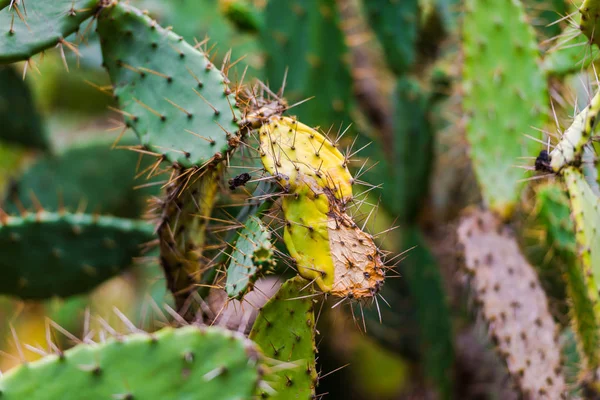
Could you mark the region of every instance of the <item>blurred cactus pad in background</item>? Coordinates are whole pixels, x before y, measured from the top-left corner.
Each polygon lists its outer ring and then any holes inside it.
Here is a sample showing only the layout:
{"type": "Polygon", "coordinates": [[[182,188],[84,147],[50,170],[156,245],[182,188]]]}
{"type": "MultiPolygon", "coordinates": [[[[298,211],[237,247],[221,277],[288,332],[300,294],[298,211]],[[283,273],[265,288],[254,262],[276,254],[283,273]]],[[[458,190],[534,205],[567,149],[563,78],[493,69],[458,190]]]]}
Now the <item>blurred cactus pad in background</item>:
{"type": "Polygon", "coordinates": [[[0,400],[175,400],[310,399],[403,400],[509,400],[600,399],[600,75],[600,0],[0,0],[0,400]]]}

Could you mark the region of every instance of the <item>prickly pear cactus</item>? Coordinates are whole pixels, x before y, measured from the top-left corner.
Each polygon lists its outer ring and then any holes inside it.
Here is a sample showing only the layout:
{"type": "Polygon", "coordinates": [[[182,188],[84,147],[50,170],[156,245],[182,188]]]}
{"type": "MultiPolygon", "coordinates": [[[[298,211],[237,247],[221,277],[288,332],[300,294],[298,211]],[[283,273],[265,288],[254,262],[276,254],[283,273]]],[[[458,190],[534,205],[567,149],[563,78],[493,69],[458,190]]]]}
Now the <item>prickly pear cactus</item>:
{"type": "Polygon", "coordinates": [[[266,54],[265,71],[266,78],[275,89],[285,84],[284,96],[291,102],[303,101],[310,97],[314,98],[294,109],[307,123],[328,129],[333,123],[336,131],[340,124],[350,124],[349,111],[352,107],[352,80],[346,57],[347,49],[343,34],[340,28],[341,23],[335,0],[291,0],[268,2],[264,12],[265,25],[261,33],[261,39],[266,54]]]}
{"type": "Polygon", "coordinates": [[[399,75],[403,73],[412,66],[416,58],[416,51],[415,44],[417,40],[419,22],[419,1],[415,0],[392,1],[388,0],[365,0],[364,4],[370,25],[374,30],[384,48],[388,63],[395,73],[399,75]]]}
{"type": "Polygon", "coordinates": [[[198,328],[189,326],[180,329],[166,328],[151,334],[139,333],[111,339],[104,343],[90,345],[80,344],[61,354],[47,356],[40,360],[19,366],[0,378],[0,396],[6,400],[17,399],[45,400],[62,399],[129,399],[162,398],[226,400],[251,398],[259,384],[261,362],[259,352],[251,342],[233,333],[216,328],[198,328]]]}
{"type": "Polygon", "coordinates": [[[164,198],[160,200],[156,206],[160,211],[158,230],[161,263],[166,275],[168,288],[175,296],[177,307],[181,308],[200,281],[207,262],[202,256],[202,250],[206,240],[206,230],[216,199],[222,164],[215,167],[211,167],[201,170],[192,168],[185,170],[174,169],[164,198]]]}
{"type": "Polygon", "coordinates": [[[521,254],[516,241],[507,228],[490,212],[475,211],[462,220],[458,230],[459,241],[464,248],[465,270],[470,275],[476,302],[480,306],[483,319],[487,322],[489,331],[498,351],[505,361],[509,372],[524,398],[530,399],[545,398],[559,399],[565,398],[566,388],[563,375],[557,328],[548,308],[547,300],[534,269],[530,266],[521,254]]]}
{"type": "Polygon", "coordinates": [[[249,337],[260,346],[267,357],[280,361],[282,365],[276,365],[277,372],[266,373],[265,381],[273,390],[260,389],[258,395],[262,398],[281,400],[296,398],[301,399],[308,399],[314,397],[317,378],[315,356],[316,352],[315,339],[315,319],[313,302],[312,298],[306,296],[308,282],[297,276],[285,282],[276,294],[260,311],[249,337]]]}
{"type": "Polygon", "coordinates": [[[600,40],[598,38],[598,32],[600,28],[600,23],[599,19],[600,15],[600,2],[597,0],[584,0],[580,7],[579,12],[581,17],[579,26],[583,34],[588,38],[589,42],[598,45],[600,44],[600,40]]]}
{"type": "Polygon", "coordinates": [[[571,206],[572,216],[575,223],[576,231],[576,237],[579,255],[583,265],[585,273],[593,276],[594,285],[589,287],[589,291],[593,298],[598,299],[598,288],[600,288],[600,232],[597,230],[600,225],[600,199],[593,192],[580,171],[572,167],[567,167],[562,172],[567,188],[571,206]]]}
{"type": "Polygon", "coordinates": [[[464,65],[463,69],[464,89],[464,108],[467,118],[467,137],[470,143],[470,153],[477,179],[487,206],[504,218],[510,217],[518,200],[522,186],[522,172],[513,166],[517,158],[532,155],[538,146],[534,141],[525,137],[522,133],[531,131],[531,127],[543,126],[548,102],[547,85],[543,71],[539,68],[537,44],[533,30],[526,19],[520,1],[468,0],[465,5],[463,28],[464,65]]]}
{"type": "Polygon", "coordinates": [[[5,67],[0,67],[0,118],[3,122],[3,128],[0,134],[0,140],[11,143],[39,149],[48,149],[49,145],[45,130],[42,123],[42,118],[36,109],[34,100],[27,83],[23,81],[21,77],[13,67],[9,66],[5,67]]]}
{"type": "Polygon", "coordinates": [[[4,255],[0,259],[0,293],[16,296],[25,299],[42,299],[54,296],[64,297],[86,292],[130,266],[133,258],[139,256],[142,244],[153,239],[153,227],[148,223],[103,216],[38,211],[21,217],[15,217],[0,213],[0,252],[4,255]]]}
{"type": "Polygon", "coordinates": [[[262,223],[260,219],[254,216],[250,216],[246,222],[244,228],[239,232],[238,237],[233,247],[233,251],[230,256],[231,259],[227,271],[227,277],[225,288],[229,297],[240,298],[248,291],[252,289],[252,285],[263,271],[274,263],[273,256],[273,246],[271,242],[271,234],[268,228],[262,223]]]}
{"type": "Polygon", "coordinates": [[[78,30],[81,24],[98,10],[100,0],[58,0],[54,1],[36,0],[1,0],[0,5],[0,48],[0,64],[10,63],[28,59],[32,56],[57,44],[70,49],[75,49],[74,45],[65,41],[66,37],[78,30]]]}
{"type": "Polygon", "coordinates": [[[586,370],[596,370],[600,365],[600,360],[598,350],[600,346],[600,332],[599,303],[597,285],[593,274],[585,273],[577,255],[577,247],[575,226],[570,217],[569,199],[559,185],[550,185],[540,186],[537,191],[536,217],[547,229],[548,240],[556,256],[564,260],[565,266],[563,274],[571,304],[571,314],[573,329],[577,338],[578,347],[586,364],[586,370]]]}
{"type": "Polygon", "coordinates": [[[237,136],[241,114],[236,104],[235,96],[228,87],[228,80],[218,67],[211,62],[206,54],[184,41],[180,36],[163,28],[140,11],[121,2],[112,4],[104,9],[98,17],[98,33],[101,39],[104,64],[109,73],[120,109],[128,126],[135,131],[145,151],[184,167],[201,166],[223,159],[230,148],[237,145],[237,136]]]}
{"type": "Polygon", "coordinates": [[[302,276],[317,283],[320,289],[341,297],[357,298],[372,297],[383,283],[384,269],[380,253],[371,236],[361,230],[345,211],[345,204],[352,199],[352,178],[347,168],[347,160],[328,139],[315,130],[288,117],[274,117],[259,130],[261,159],[267,172],[275,177],[286,193],[282,201],[285,223],[283,239],[302,276]]]}
{"type": "Polygon", "coordinates": [[[576,115],[572,123],[565,131],[560,141],[550,153],[550,160],[549,165],[543,165],[541,169],[548,169],[554,172],[560,172],[562,168],[571,165],[580,165],[584,156],[584,148],[591,142],[597,123],[597,118],[600,111],[600,91],[592,99],[590,103],[586,108],[576,115]]]}

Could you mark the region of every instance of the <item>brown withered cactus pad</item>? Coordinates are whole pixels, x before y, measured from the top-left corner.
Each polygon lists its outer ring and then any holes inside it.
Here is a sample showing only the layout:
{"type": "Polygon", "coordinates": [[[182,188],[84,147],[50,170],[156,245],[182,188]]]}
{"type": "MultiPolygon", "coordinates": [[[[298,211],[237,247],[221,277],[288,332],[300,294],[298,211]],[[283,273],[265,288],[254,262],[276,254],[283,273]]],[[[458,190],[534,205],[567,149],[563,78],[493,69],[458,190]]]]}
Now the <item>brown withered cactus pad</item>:
{"type": "Polygon", "coordinates": [[[488,325],[489,331],[498,351],[505,361],[516,385],[525,399],[566,399],[566,386],[562,370],[560,347],[557,341],[557,328],[549,311],[546,297],[534,270],[521,253],[516,240],[495,215],[487,211],[476,211],[463,218],[458,229],[458,238],[464,249],[464,267],[471,277],[472,290],[475,294],[476,301],[481,307],[482,315],[488,325]]]}

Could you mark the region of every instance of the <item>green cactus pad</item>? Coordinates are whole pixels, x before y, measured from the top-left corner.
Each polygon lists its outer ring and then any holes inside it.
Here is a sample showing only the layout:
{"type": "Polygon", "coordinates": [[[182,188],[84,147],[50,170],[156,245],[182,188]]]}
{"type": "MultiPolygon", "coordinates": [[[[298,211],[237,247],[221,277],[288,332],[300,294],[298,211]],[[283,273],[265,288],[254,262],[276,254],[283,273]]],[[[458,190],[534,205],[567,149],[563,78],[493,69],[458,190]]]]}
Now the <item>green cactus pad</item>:
{"type": "Polygon", "coordinates": [[[525,18],[521,3],[517,1],[466,0],[463,28],[464,65],[463,74],[465,95],[463,105],[467,115],[467,132],[474,169],[485,201],[490,209],[507,218],[511,216],[523,185],[523,172],[514,166],[518,158],[528,156],[536,152],[538,144],[522,135],[544,124],[548,100],[546,79],[539,66],[537,44],[533,30],[525,18]]]}
{"type": "Polygon", "coordinates": [[[273,260],[273,247],[271,241],[271,235],[269,229],[262,223],[260,219],[254,216],[250,216],[246,222],[244,228],[239,231],[237,239],[235,243],[227,271],[227,277],[225,288],[229,297],[240,298],[248,291],[261,273],[263,268],[268,267],[273,260]]]}
{"type": "Polygon", "coordinates": [[[576,231],[576,237],[580,259],[584,267],[584,271],[593,275],[596,288],[600,288],[600,232],[597,230],[600,225],[600,199],[592,191],[590,187],[587,183],[582,173],[573,167],[567,167],[562,172],[567,188],[571,204],[572,217],[575,223],[576,231]]]}
{"type": "Polygon", "coordinates": [[[21,217],[0,216],[0,251],[3,255],[0,259],[0,293],[16,296],[26,299],[42,299],[54,296],[65,297],[86,292],[113,276],[132,264],[132,258],[140,255],[140,245],[152,239],[153,235],[153,227],[146,223],[110,217],[63,213],[63,214],[42,211],[21,217]]]}
{"type": "Polygon", "coordinates": [[[311,399],[315,394],[315,388],[317,377],[315,359],[315,320],[313,306],[313,299],[305,297],[308,289],[302,290],[309,282],[297,276],[285,282],[274,297],[261,309],[250,334],[249,338],[259,345],[267,357],[280,361],[283,365],[276,365],[277,372],[269,372],[264,379],[274,389],[275,393],[259,390],[259,397],[276,400],[299,399],[311,399]]]}
{"type": "Polygon", "coordinates": [[[565,261],[564,277],[571,302],[571,314],[574,330],[578,339],[578,346],[585,358],[588,366],[595,369],[599,367],[600,357],[598,350],[600,346],[600,326],[598,293],[593,276],[585,274],[577,257],[577,248],[575,228],[570,216],[569,200],[561,188],[557,185],[544,185],[537,189],[536,217],[543,224],[546,229],[551,247],[557,256],[565,261]]]}
{"type": "Polygon", "coordinates": [[[554,172],[558,172],[566,166],[580,163],[583,157],[584,149],[590,142],[598,121],[597,117],[600,110],[600,90],[592,99],[589,105],[576,115],[573,122],[569,128],[565,131],[561,140],[555,147],[550,154],[551,159],[550,166],[554,172]]]}
{"type": "MultiPolygon", "coordinates": [[[[9,193],[4,204],[5,211],[15,214],[18,210],[14,196],[17,192],[20,203],[28,210],[34,207],[32,192],[47,211],[58,211],[62,205],[69,211],[76,211],[82,204],[86,204],[86,209],[95,212],[129,218],[138,218],[142,213],[150,195],[158,195],[159,185],[136,189],[135,186],[148,183],[141,179],[135,180],[137,172],[145,170],[155,160],[147,155],[138,166],[139,155],[131,151],[123,149],[111,149],[109,141],[95,141],[81,146],[73,147],[58,155],[48,155],[40,159],[27,170],[13,185],[13,192],[9,193]]],[[[120,145],[134,144],[134,140],[121,140],[120,145]]]]}
{"type": "Polygon", "coordinates": [[[165,328],[153,334],[137,334],[111,339],[104,343],[89,345],[80,344],[61,355],[50,355],[38,361],[22,365],[10,371],[0,378],[0,394],[3,400],[19,399],[40,400],[59,400],[155,399],[235,400],[251,398],[259,382],[259,354],[251,342],[230,332],[215,328],[201,329],[190,326],[179,329],[165,328]]]}
{"type": "Polygon", "coordinates": [[[0,0],[0,64],[5,64],[27,59],[40,52],[54,46],[72,33],[78,30],[81,23],[93,15],[98,10],[99,0],[57,0],[53,1],[41,0],[31,0],[16,2],[9,0],[0,0]]]}
{"type": "Polygon", "coordinates": [[[416,58],[415,46],[417,39],[419,23],[419,1],[415,0],[404,0],[400,1],[382,0],[363,0],[370,25],[378,37],[382,45],[390,67],[395,73],[399,75],[403,73],[412,66],[416,58]]]}
{"type": "Polygon", "coordinates": [[[565,394],[566,386],[562,371],[560,348],[557,342],[557,327],[549,310],[546,295],[542,289],[534,269],[526,261],[509,229],[491,212],[475,211],[463,218],[458,229],[459,243],[464,247],[465,270],[471,277],[471,286],[476,302],[480,306],[482,318],[488,323],[488,328],[498,350],[505,360],[510,374],[524,398],[541,398],[544,394],[547,398],[560,399],[565,394]]]}
{"type": "Polygon", "coordinates": [[[241,32],[257,33],[264,29],[265,22],[263,16],[262,11],[248,0],[224,0],[226,1],[221,1],[223,13],[241,32]]]}
{"type": "Polygon", "coordinates": [[[294,108],[294,113],[309,125],[322,127],[327,131],[333,124],[335,132],[340,126],[340,122],[347,124],[351,121],[348,113],[352,105],[352,80],[349,68],[345,59],[347,51],[343,34],[339,26],[340,22],[335,0],[292,0],[288,1],[268,1],[265,11],[265,23],[261,38],[266,54],[265,72],[267,80],[273,88],[279,88],[283,82],[287,72],[287,76],[284,94],[291,104],[314,96],[315,98],[294,108]]]}
{"type": "Polygon", "coordinates": [[[32,148],[43,149],[47,149],[49,145],[42,123],[41,117],[37,111],[37,109],[28,86],[14,68],[9,66],[5,67],[0,67],[0,119],[3,125],[0,135],[0,140],[32,148]]]}
{"type": "Polygon", "coordinates": [[[101,41],[105,66],[108,70],[118,102],[127,123],[136,133],[142,144],[147,150],[161,155],[169,161],[184,167],[201,166],[209,162],[222,159],[230,148],[230,143],[235,144],[241,114],[236,105],[236,100],[227,85],[228,80],[218,68],[210,62],[206,54],[196,49],[174,33],[161,27],[154,21],[135,8],[122,3],[117,3],[105,8],[98,18],[98,31],[101,41]]]}
{"type": "Polygon", "coordinates": [[[600,26],[600,1],[596,0],[585,0],[580,7],[579,10],[581,16],[580,23],[580,28],[583,33],[588,38],[589,42],[600,46],[600,41],[598,37],[600,26]]]}

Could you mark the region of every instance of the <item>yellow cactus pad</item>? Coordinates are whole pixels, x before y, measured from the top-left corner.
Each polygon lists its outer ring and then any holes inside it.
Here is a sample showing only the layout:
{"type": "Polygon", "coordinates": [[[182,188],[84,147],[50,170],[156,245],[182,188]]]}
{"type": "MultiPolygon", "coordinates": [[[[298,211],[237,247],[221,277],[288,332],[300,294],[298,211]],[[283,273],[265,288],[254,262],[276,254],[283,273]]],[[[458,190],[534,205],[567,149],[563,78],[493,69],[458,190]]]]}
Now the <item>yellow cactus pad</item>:
{"type": "MultiPolygon", "coordinates": [[[[322,291],[339,297],[360,298],[371,297],[379,291],[384,279],[384,269],[379,252],[371,236],[360,230],[348,215],[340,209],[338,200],[333,195],[329,198],[324,194],[316,194],[308,183],[300,183],[295,194],[284,197],[282,206],[286,220],[286,226],[284,232],[284,241],[291,255],[296,262],[299,274],[305,278],[315,282],[322,291]]],[[[297,182],[303,182],[300,177],[297,182]]]]}
{"type": "Polygon", "coordinates": [[[260,143],[261,159],[266,170],[274,176],[280,176],[280,183],[284,186],[289,186],[292,193],[299,184],[298,177],[303,176],[313,179],[319,187],[329,189],[335,197],[345,203],[352,197],[352,177],[348,169],[345,157],[327,138],[315,130],[289,117],[274,116],[270,118],[269,123],[263,125],[260,130],[260,143]]]}

